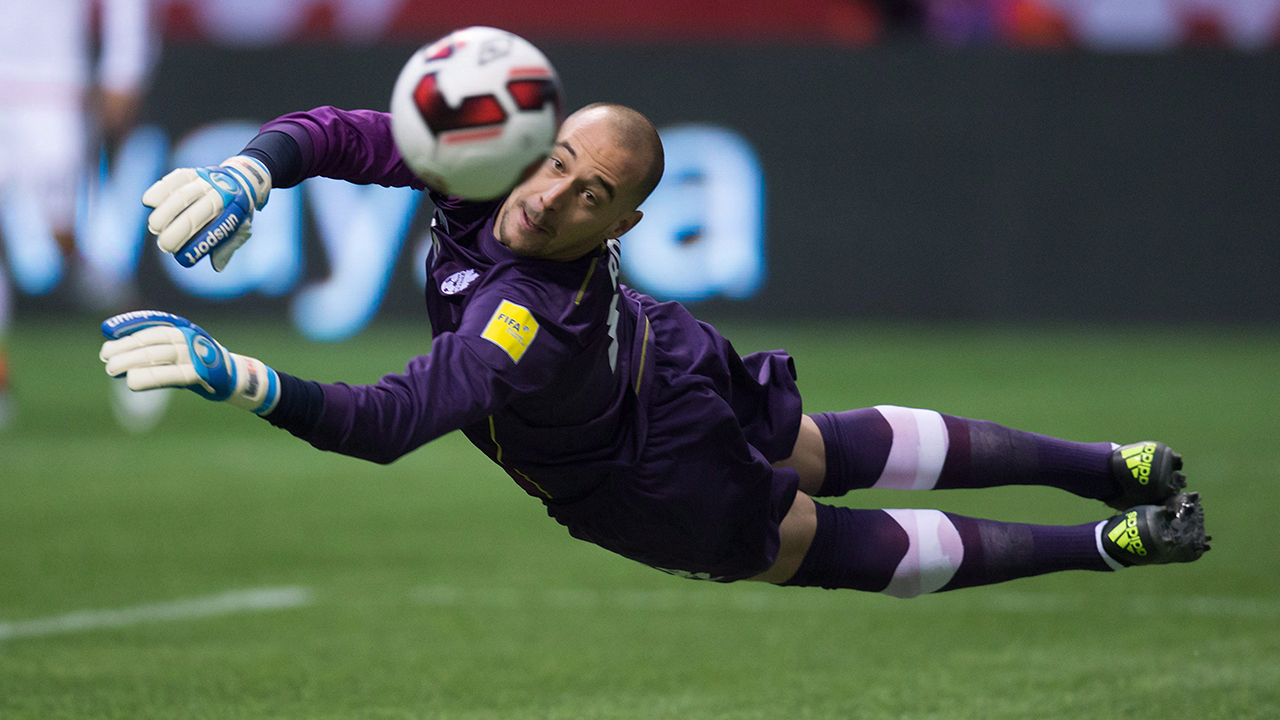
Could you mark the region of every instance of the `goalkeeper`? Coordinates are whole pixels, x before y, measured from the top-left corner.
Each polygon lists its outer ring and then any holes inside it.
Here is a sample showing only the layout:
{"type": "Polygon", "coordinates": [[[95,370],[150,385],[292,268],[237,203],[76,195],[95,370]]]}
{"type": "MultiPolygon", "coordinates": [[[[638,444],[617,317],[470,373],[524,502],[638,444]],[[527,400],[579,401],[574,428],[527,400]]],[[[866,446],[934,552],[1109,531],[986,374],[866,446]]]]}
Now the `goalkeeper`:
{"type": "Polygon", "coordinates": [[[246,236],[251,213],[265,203],[271,187],[290,187],[313,175],[427,190],[436,206],[425,303],[434,338],[430,352],[373,385],[323,384],[299,379],[227,350],[183,318],[157,312],[132,313],[107,320],[102,355],[110,375],[126,374],[131,388],[188,387],[207,398],[240,406],[320,448],[386,464],[457,428],[573,535],[668,573],[713,581],[759,580],[777,584],[860,589],[906,597],[1070,569],[1112,571],[1135,565],[1193,561],[1208,550],[1198,493],[1185,493],[1180,457],[1162,443],[1111,444],[1071,442],[926,410],[884,406],[833,413],[803,415],[792,359],[781,350],[739,356],[727,340],[676,303],[661,303],[618,283],[620,240],[643,216],[637,208],[661,178],[663,158],[660,138],[645,116],[624,106],[597,103],[569,116],[547,161],[503,199],[472,203],[432,192],[401,162],[386,113],[321,108],[271,121],[226,167],[174,171],[145,194],[160,244],[189,266],[209,253],[220,268],[246,236]],[[831,506],[812,500],[867,487],[922,490],[1012,485],[1050,485],[1121,510],[1107,519],[1067,527],[1006,523],[929,510],[865,510],[831,506]]]}

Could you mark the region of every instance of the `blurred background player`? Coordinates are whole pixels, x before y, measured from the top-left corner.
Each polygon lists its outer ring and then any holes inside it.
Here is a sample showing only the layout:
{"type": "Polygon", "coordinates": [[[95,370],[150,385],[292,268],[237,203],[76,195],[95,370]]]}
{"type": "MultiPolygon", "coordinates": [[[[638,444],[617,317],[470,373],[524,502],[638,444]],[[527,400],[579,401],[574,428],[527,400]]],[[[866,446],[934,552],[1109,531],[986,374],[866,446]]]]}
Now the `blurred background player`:
{"type": "MultiPolygon", "coordinates": [[[[96,267],[78,248],[76,233],[77,192],[86,170],[103,146],[110,157],[136,121],[158,44],[150,0],[9,0],[0,4],[0,230],[11,266],[34,259],[46,270],[37,274],[37,294],[59,283],[76,305],[92,311],[120,311],[128,309],[136,293],[132,284],[96,267]]],[[[112,383],[114,412],[124,427],[138,432],[149,428],[159,419],[168,403],[169,393],[130,394],[122,383],[112,383]]],[[[2,341],[11,312],[11,294],[6,276],[0,272],[0,428],[9,424],[15,414],[2,341]]]]}

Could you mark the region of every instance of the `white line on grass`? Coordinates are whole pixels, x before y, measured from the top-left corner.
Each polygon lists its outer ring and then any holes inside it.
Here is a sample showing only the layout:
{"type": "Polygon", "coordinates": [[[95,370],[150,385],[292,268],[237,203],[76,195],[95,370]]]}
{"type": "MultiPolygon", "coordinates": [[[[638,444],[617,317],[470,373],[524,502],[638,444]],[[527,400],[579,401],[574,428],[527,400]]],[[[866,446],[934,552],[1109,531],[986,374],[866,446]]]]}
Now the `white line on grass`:
{"type": "Polygon", "coordinates": [[[314,600],[310,590],[302,587],[283,587],[233,591],[215,595],[125,608],[88,610],[52,617],[0,623],[0,640],[81,632],[104,628],[115,628],[133,625],[300,607],[312,604],[314,600]]]}
{"type": "Polygon", "coordinates": [[[411,599],[426,606],[443,607],[511,608],[530,607],[564,610],[626,609],[635,610],[677,610],[698,609],[747,611],[845,609],[856,605],[861,612],[875,609],[941,612],[1046,613],[1079,611],[1098,606],[1108,612],[1139,616],[1211,616],[1280,620],[1280,600],[1200,596],[1098,598],[1083,594],[1004,592],[946,593],[904,602],[885,598],[874,599],[849,592],[799,592],[783,589],[750,589],[726,588],[649,590],[645,591],[572,589],[522,590],[511,588],[463,588],[452,586],[428,586],[414,590],[411,599]]]}

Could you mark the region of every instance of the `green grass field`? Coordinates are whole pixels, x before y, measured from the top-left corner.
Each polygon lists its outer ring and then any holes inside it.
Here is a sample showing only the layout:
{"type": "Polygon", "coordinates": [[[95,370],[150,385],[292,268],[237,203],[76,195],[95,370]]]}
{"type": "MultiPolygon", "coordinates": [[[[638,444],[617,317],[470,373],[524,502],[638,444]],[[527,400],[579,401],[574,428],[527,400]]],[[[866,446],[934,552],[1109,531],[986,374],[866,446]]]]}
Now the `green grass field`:
{"type": "MultiPolygon", "coordinates": [[[[953,328],[724,326],[741,352],[784,346],[796,356],[809,412],[886,403],[923,407],[1081,440],[1163,439],[1185,454],[1192,489],[1202,491],[1214,550],[1199,563],[1110,574],[1075,572],[903,601],[879,595],[741,584],[725,586],[675,579],[574,540],[456,433],[386,468],[323,453],[237,410],[181,393],[162,427],[140,438],[126,434],[111,421],[93,321],[52,326],[19,325],[7,341],[22,416],[0,442],[0,718],[452,718],[472,720],[506,718],[938,718],[1280,718],[1280,442],[1280,332],[1152,328],[1001,330],[953,328]],[[241,591],[275,589],[282,608],[231,607],[241,591]]],[[[425,326],[380,326],[343,345],[309,345],[284,326],[213,323],[204,323],[227,346],[309,379],[369,382],[429,347],[425,326]]],[[[844,501],[863,507],[936,507],[972,515],[1033,522],[1079,523],[1109,515],[1102,505],[1041,487],[944,493],[855,492],[844,501]]]]}

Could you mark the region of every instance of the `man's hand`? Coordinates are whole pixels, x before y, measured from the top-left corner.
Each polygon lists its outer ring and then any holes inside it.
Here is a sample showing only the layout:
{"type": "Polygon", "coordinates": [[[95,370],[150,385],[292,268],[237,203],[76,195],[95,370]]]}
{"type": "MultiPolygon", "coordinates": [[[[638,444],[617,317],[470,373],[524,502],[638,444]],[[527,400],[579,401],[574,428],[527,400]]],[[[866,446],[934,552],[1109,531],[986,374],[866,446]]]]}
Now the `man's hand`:
{"type": "Polygon", "coordinates": [[[102,332],[109,340],[102,345],[100,359],[106,363],[106,372],[114,378],[127,373],[128,388],[137,391],[166,387],[185,387],[210,400],[221,400],[264,416],[274,409],[279,396],[279,381],[275,371],[258,360],[229,352],[202,329],[184,318],[161,311],[136,311],[115,316],[102,323],[102,332]]]}
{"type": "Polygon", "coordinates": [[[208,254],[215,271],[222,271],[232,255],[249,237],[253,212],[265,206],[271,186],[271,178],[265,166],[254,158],[237,155],[216,166],[201,168],[181,168],[174,170],[152,185],[143,195],[142,204],[154,208],[148,219],[148,230],[157,236],[157,244],[161,250],[172,253],[182,266],[191,267],[208,254]]]}

